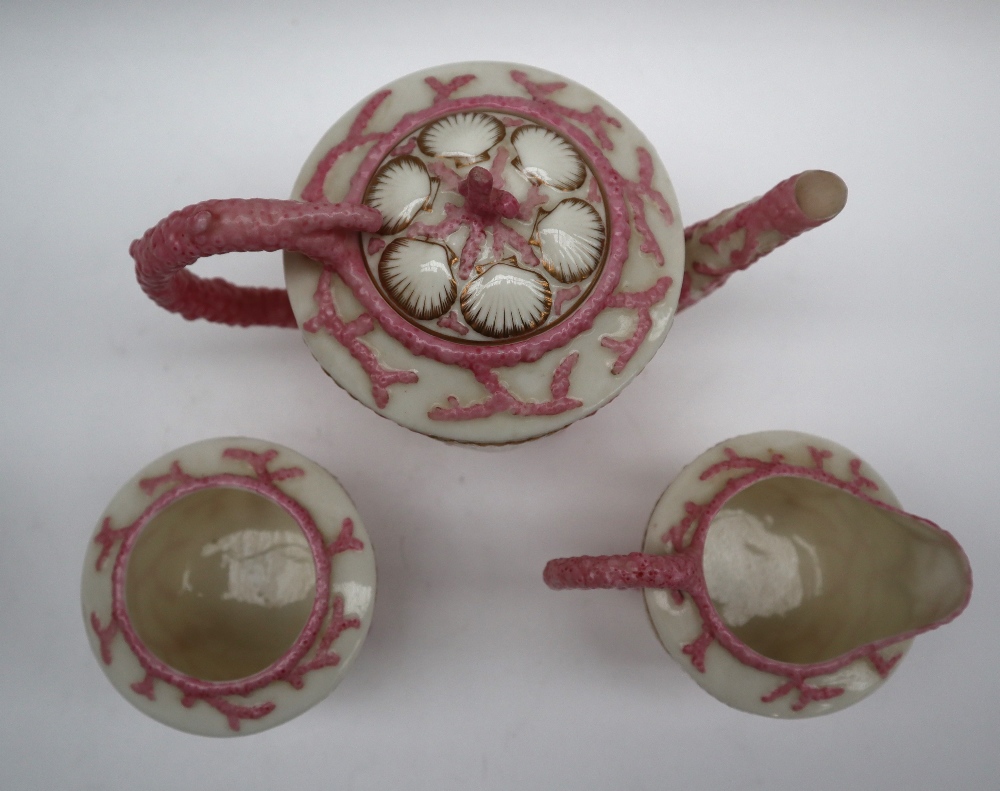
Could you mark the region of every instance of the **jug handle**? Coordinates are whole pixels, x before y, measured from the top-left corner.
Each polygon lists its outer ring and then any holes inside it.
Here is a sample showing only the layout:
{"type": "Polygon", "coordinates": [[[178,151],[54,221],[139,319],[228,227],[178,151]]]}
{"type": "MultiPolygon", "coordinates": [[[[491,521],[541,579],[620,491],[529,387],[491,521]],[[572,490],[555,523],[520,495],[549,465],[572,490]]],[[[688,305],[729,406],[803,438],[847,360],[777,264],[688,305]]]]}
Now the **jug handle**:
{"type": "Polygon", "coordinates": [[[616,589],[657,588],[675,590],[689,590],[698,578],[695,563],[691,556],[685,554],[661,555],[634,552],[626,555],[594,556],[582,556],[550,560],[546,565],[543,574],[544,581],[551,589],[616,589]]]}
{"type": "Polygon", "coordinates": [[[131,244],[129,251],[135,262],[136,277],[143,291],[157,304],[188,319],[202,318],[214,322],[240,326],[262,325],[295,328],[297,324],[285,289],[239,286],[220,278],[201,278],[184,269],[203,257],[231,252],[270,251],[282,250],[304,252],[304,243],[332,233],[367,231],[376,233],[383,222],[380,213],[370,207],[354,204],[310,203],[289,200],[253,199],[206,200],[178,210],[159,222],[131,244]]]}

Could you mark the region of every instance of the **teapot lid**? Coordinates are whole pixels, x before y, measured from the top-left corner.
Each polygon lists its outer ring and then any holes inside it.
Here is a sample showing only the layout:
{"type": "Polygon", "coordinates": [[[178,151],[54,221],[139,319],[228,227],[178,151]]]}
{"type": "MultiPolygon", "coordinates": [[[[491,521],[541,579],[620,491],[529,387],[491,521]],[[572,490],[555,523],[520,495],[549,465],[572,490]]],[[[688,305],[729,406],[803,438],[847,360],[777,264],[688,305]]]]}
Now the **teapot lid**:
{"type": "Polygon", "coordinates": [[[356,234],[335,263],[319,264],[297,253],[285,253],[288,296],[309,348],[328,374],[358,400],[408,428],[446,440],[483,444],[516,443],[555,431],[607,404],[642,369],[662,342],[676,310],[683,274],[683,228],[670,180],[648,140],[618,110],[584,87],[543,70],[514,64],[482,62],[437,67],[404,77],[369,96],[332,127],[310,155],[293,190],[296,199],[367,204],[383,214],[378,232],[356,234]]]}

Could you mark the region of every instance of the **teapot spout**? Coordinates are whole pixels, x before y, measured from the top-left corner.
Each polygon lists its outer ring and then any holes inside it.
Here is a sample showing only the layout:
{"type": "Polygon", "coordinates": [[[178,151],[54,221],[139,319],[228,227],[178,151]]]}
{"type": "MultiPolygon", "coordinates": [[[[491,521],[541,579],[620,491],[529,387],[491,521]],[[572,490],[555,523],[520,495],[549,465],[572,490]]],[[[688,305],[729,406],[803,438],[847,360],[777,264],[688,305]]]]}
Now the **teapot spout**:
{"type": "Polygon", "coordinates": [[[685,231],[686,253],[685,270],[678,310],[686,309],[722,286],[733,273],[745,269],[772,250],[805,231],[819,226],[837,216],[846,204],[847,188],[843,180],[834,173],[821,170],[808,170],[783,181],[762,196],[724,211],[713,217],[690,226],[685,231]]]}

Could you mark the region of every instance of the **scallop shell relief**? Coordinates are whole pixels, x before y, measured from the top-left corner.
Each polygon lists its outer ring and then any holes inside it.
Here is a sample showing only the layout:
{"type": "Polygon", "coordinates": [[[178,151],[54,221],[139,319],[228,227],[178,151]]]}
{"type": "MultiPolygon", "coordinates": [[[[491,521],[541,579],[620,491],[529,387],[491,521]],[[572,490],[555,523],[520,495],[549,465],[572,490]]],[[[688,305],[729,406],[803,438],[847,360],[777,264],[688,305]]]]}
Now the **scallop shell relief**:
{"type": "Polygon", "coordinates": [[[445,115],[410,132],[378,166],[366,189],[363,202],[381,212],[384,223],[377,234],[361,234],[361,251],[373,282],[396,311],[424,331],[459,343],[508,343],[555,326],[583,303],[601,272],[607,255],[608,213],[600,184],[588,160],[567,137],[530,119],[492,112],[468,111],[445,115]],[[466,210],[461,186],[472,168],[479,166],[491,172],[494,188],[512,194],[520,206],[516,218],[466,210]]]}

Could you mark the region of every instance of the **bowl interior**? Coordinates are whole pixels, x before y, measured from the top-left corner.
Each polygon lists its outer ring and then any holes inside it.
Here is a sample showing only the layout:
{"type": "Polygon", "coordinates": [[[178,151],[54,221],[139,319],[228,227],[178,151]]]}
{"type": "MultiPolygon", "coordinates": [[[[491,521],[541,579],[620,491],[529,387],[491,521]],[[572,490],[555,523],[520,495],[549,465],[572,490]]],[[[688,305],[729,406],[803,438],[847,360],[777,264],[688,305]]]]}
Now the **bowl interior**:
{"type": "Polygon", "coordinates": [[[234,488],[211,488],[189,494],[167,506],[144,526],[129,554],[125,582],[125,602],[131,624],[147,649],[170,667],[188,676],[207,681],[226,681],[250,677],[275,663],[291,648],[308,620],[315,601],[316,567],[306,536],[291,515],[278,504],[256,493],[234,488]]]}

